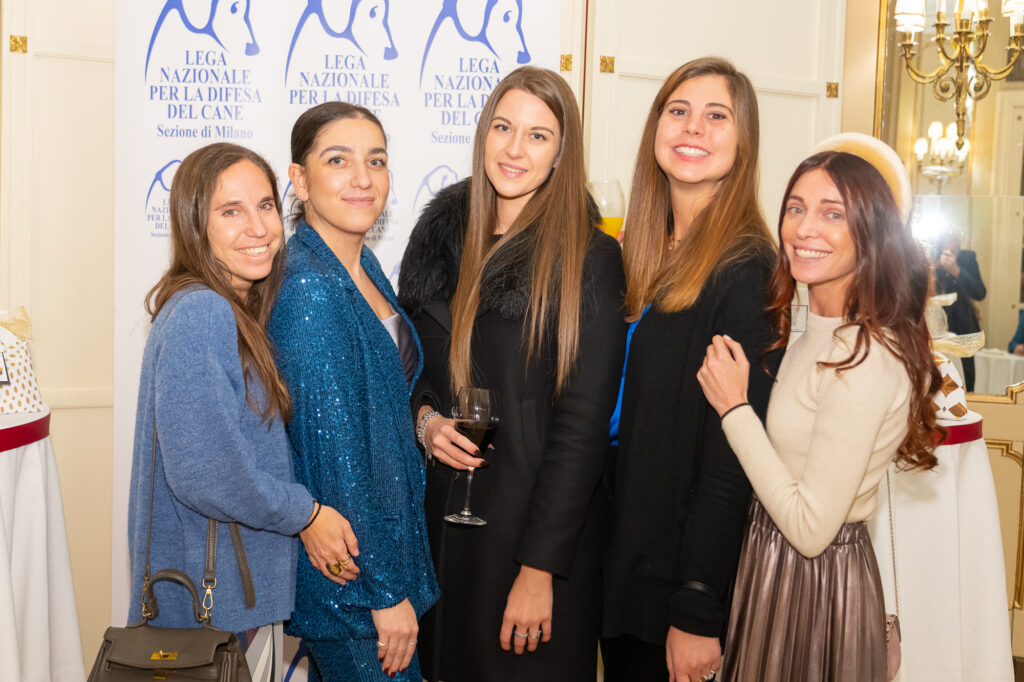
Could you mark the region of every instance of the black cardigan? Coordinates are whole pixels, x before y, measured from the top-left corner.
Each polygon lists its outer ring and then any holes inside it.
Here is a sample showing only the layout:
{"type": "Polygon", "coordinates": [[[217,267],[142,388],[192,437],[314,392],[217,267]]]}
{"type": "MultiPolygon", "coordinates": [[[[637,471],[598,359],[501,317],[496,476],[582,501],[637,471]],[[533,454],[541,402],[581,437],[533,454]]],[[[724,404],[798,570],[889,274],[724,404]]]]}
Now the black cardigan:
{"type": "MultiPolygon", "coordinates": [[[[725,333],[741,343],[752,365],[748,399],[761,418],[765,416],[772,379],[761,366],[761,355],[774,337],[764,307],[764,293],[771,265],[763,260],[749,259],[726,267],[708,282],[692,308],[676,313],[662,313],[653,308],[639,322],[632,338],[626,370],[615,473],[612,542],[606,556],[603,633],[607,638],[627,634],[663,646],[669,625],[700,636],[723,636],[729,613],[729,597],[735,574],[752,489],[721,428],[720,419],[703,394],[696,377],[713,335],[725,333]]],[[[768,359],[773,374],[781,358],[780,351],[768,359]]]]}

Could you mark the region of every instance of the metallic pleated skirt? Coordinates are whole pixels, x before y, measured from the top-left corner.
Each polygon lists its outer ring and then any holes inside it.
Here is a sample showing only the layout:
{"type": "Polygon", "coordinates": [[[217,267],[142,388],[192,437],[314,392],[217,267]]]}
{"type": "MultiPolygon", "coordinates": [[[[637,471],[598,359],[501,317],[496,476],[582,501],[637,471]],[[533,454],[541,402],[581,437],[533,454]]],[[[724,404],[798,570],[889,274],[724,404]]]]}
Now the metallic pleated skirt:
{"type": "Polygon", "coordinates": [[[884,627],[884,603],[878,567],[866,527],[862,522],[843,524],[833,542],[816,558],[807,558],[792,547],[759,502],[754,499],[748,513],[748,528],[741,552],[729,626],[721,680],[736,682],[886,682],[886,649],[884,627]]]}

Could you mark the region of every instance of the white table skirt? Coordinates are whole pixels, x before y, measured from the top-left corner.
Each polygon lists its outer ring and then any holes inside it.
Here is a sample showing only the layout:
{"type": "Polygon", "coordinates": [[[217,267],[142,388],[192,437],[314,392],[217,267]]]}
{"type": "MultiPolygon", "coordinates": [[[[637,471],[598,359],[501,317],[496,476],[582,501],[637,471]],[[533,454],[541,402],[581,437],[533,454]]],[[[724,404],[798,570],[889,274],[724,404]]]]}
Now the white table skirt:
{"type": "MultiPolygon", "coordinates": [[[[1004,561],[993,478],[985,442],[981,439],[957,445],[943,446],[936,451],[940,466],[930,472],[903,472],[893,475],[893,498],[903,662],[895,682],[977,682],[1014,682],[1004,561]]],[[[875,515],[868,524],[880,570],[888,612],[895,612],[886,485],[883,477],[875,515]]],[[[981,420],[979,415],[971,412],[966,422],[981,420]]]]}
{"type": "Polygon", "coordinates": [[[973,355],[976,373],[975,380],[975,393],[1003,395],[1006,387],[1024,381],[1024,356],[1018,356],[1001,349],[986,348],[973,355]]]}
{"type": "MultiPolygon", "coordinates": [[[[59,480],[50,437],[0,453],[0,680],[26,682],[81,682],[85,675],[59,480]]],[[[40,413],[30,415],[0,416],[0,429],[24,423],[27,418],[40,418],[40,413]]]]}

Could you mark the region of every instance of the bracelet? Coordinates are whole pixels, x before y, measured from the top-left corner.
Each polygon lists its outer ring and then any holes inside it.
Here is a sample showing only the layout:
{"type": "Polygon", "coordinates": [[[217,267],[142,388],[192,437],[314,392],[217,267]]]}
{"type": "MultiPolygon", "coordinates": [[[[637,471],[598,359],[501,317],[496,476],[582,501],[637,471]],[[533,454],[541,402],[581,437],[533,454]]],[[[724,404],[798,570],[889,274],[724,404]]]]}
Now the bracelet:
{"type": "Polygon", "coordinates": [[[322,504],[315,498],[313,498],[315,508],[312,515],[307,523],[299,532],[300,533],[306,531],[314,522],[318,516],[322,508],[322,504]]]}
{"type": "Polygon", "coordinates": [[[442,416],[439,412],[431,409],[422,416],[417,424],[416,435],[417,440],[427,454],[428,458],[432,458],[432,454],[430,453],[424,440],[426,427],[429,421],[434,418],[442,416]]]}
{"type": "Polygon", "coordinates": [[[721,416],[722,421],[729,414],[735,410],[744,406],[748,406],[751,404],[748,402],[742,402],[733,406],[727,410],[721,416]]]}

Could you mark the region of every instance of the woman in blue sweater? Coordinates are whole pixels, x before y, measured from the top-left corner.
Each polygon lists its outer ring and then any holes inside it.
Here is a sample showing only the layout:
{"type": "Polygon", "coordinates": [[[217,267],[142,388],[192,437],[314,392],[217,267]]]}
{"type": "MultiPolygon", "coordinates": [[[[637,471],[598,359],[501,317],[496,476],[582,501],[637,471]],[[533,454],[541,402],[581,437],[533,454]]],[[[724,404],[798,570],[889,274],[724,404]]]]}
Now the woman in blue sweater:
{"type": "Polygon", "coordinates": [[[372,252],[363,244],[366,235],[383,211],[389,192],[386,140],[380,121],[367,109],[342,102],[328,102],[301,114],[292,130],[289,176],[301,204],[295,234],[289,241],[285,278],[267,330],[277,348],[278,365],[292,399],[293,414],[287,430],[294,448],[297,477],[321,500],[338,508],[350,522],[358,540],[328,568],[336,572],[360,569],[359,579],[340,585],[324,579],[322,559],[299,560],[297,604],[287,632],[305,638],[311,657],[310,678],[349,682],[384,679],[421,680],[416,651],[419,617],[436,602],[438,592],[423,519],[424,463],[415,442],[410,403],[411,388],[422,368],[420,343],[372,252]]]}
{"type": "MultiPolygon", "coordinates": [[[[208,519],[237,524],[249,571],[240,569],[231,532],[222,526],[217,537],[216,588],[211,591],[213,625],[238,632],[277,623],[254,637],[272,650],[266,660],[279,662],[273,678],[280,679],[280,652],[272,648],[280,639],[281,622],[293,609],[297,533],[311,553],[334,556],[345,549],[350,528],[337,512],[315,501],[305,487],[295,481],[283,421],[290,414],[289,396],[278,374],[264,327],[279,284],[284,257],[278,193],[273,172],[260,156],[235,144],[219,143],[199,149],[184,159],[177,171],[170,192],[172,263],[146,300],[153,323],[144,352],[137,411],[130,496],[129,530],[132,576],[130,621],[139,620],[147,554],[147,521],[152,508],[151,574],[165,568],[181,569],[201,586],[205,566],[208,519]],[[150,496],[154,461],[157,471],[150,496]]],[[[166,627],[197,627],[190,596],[182,587],[164,582],[155,587],[160,609],[154,624],[166,627]]]]}

